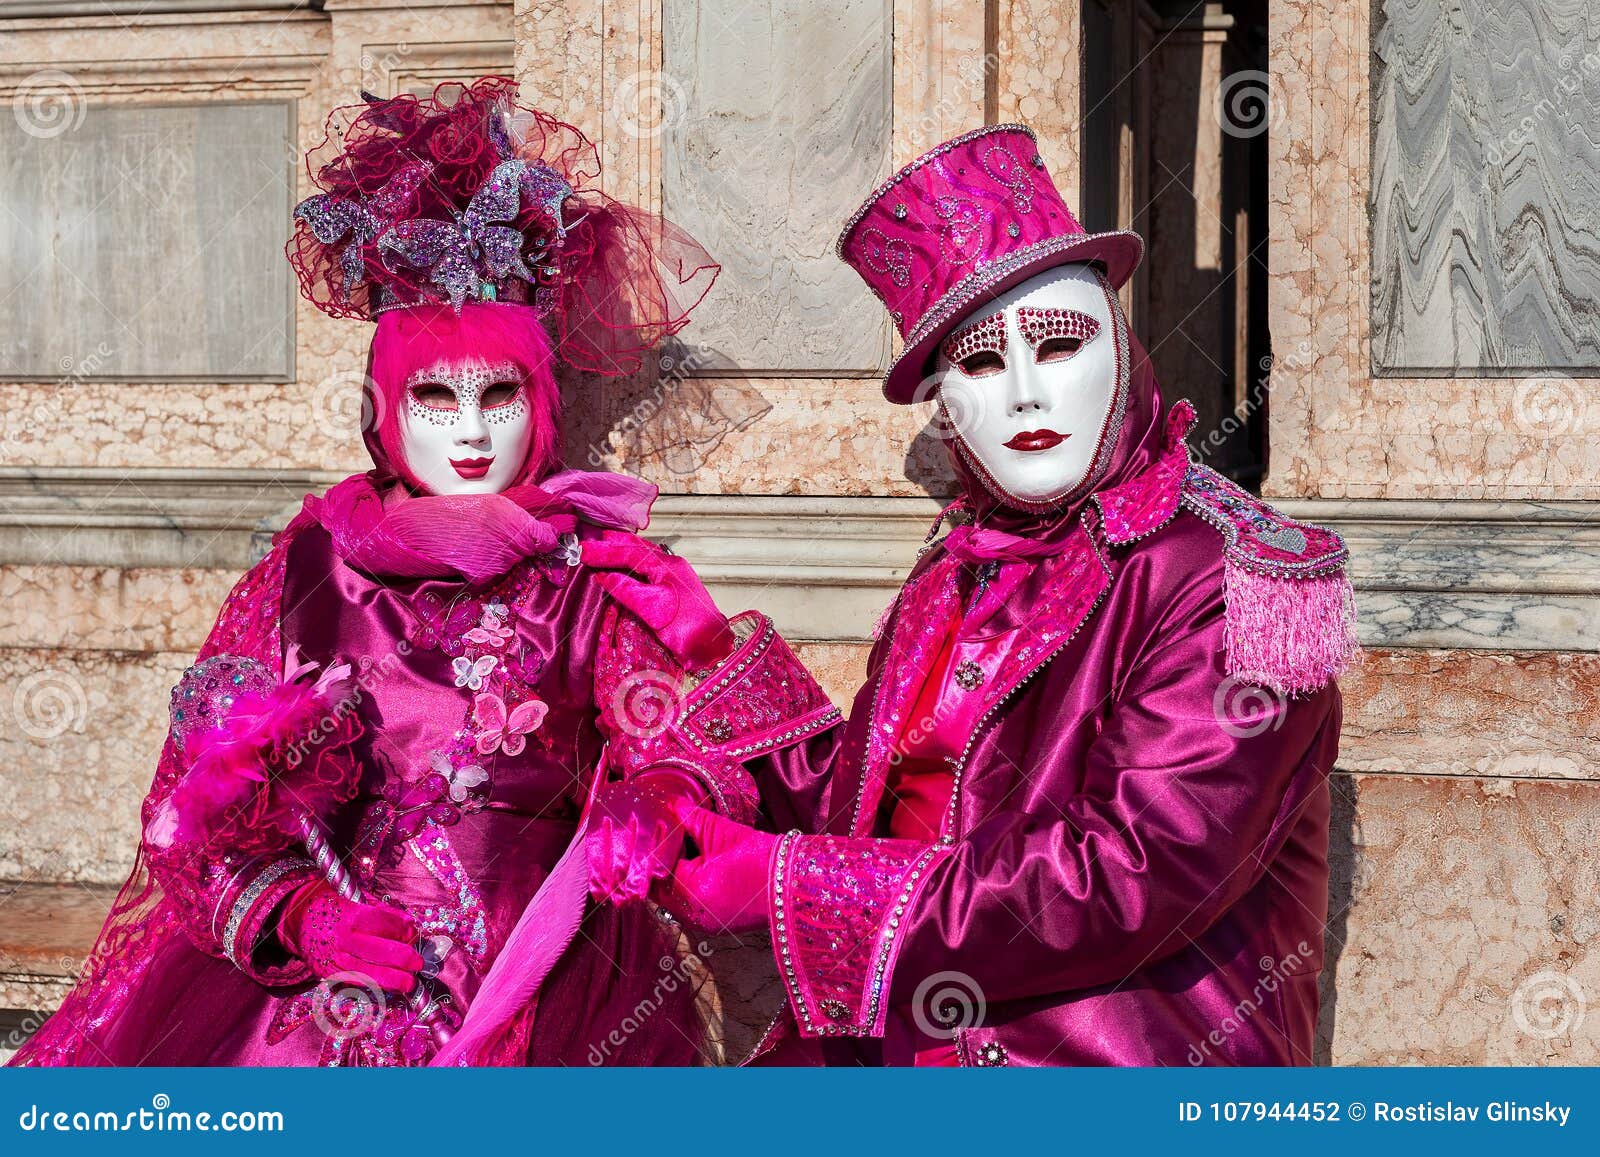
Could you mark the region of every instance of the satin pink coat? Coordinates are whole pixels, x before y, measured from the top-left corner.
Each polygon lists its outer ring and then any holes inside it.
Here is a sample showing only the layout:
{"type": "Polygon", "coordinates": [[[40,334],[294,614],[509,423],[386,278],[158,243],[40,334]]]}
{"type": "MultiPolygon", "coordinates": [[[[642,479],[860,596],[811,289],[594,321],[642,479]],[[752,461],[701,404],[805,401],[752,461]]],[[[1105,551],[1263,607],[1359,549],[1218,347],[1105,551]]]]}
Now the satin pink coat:
{"type": "MultiPolygon", "coordinates": [[[[920,560],[886,621],[836,755],[766,792],[779,823],[812,833],[785,836],[775,856],[772,933],[800,1037],[823,1041],[832,1062],[1066,1065],[1311,1064],[1327,902],[1328,777],[1338,749],[1340,694],[1321,664],[1328,648],[1297,651],[1296,632],[1347,631],[1348,623],[1293,620],[1297,598],[1348,606],[1338,537],[1287,518],[1188,458],[1182,438],[1193,416],[1183,407],[1145,428],[1159,444],[1089,502],[1059,551],[1036,565],[1007,561],[980,591],[972,566],[937,545],[920,560]],[[956,787],[937,842],[883,839],[886,782],[898,739],[910,727],[948,728],[957,740],[956,787]],[[946,622],[964,612],[949,677],[931,719],[908,719],[946,622]],[[1241,623],[1263,634],[1247,650],[1282,660],[1272,680],[1239,671],[1230,659],[1241,623]],[[1235,600],[1268,596],[1283,600],[1273,628],[1235,600]]],[[[792,1038],[768,1057],[790,1062],[805,1055],[792,1038]]]]}

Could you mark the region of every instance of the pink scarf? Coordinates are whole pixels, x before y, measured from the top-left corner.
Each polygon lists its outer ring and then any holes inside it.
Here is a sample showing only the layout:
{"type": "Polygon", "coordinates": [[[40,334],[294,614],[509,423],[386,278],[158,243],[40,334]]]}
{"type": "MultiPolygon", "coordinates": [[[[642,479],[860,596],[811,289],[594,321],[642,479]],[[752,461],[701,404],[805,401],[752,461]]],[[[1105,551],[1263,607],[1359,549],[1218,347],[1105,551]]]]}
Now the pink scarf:
{"type": "Polygon", "coordinates": [[[379,486],[372,472],[348,477],[321,497],[308,496],[291,529],[317,522],[330,533],[336,553],[353,567],[373,575],[389,577],[462,577],[475,585],[503,575],[526,557],[554,552],[563,534],[572,533],[580,521],[633,532],[646,528],[657,487],[633,477],[613,473],[565,470],[548,476],[538,485],[520,485],[495,495],[415,495],[397,481],[379,486]]]}
{"type": "Polygon", "coordinates": [[[944,540],[944,547],[954,556],[973,565],[992,561],[1006,562],[1031,560],[1057,554],[1063,545],[1059,542],[1045,537],[1037,539],[996,529],[981,528],[971,524],[962,524],[954,528],[944,540]]]}

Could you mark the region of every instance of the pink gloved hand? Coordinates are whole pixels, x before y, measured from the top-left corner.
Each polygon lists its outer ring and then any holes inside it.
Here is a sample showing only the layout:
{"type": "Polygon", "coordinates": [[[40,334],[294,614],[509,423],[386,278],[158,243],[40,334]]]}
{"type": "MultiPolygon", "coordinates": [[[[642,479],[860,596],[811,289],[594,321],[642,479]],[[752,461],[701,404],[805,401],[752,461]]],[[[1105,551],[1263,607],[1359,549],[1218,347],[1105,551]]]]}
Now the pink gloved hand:
{"type": "Polygon", "coordinates": [[[696,853],[680,858],[668,881],[656,887],[657,900],[678,918],[710,932],[744,932],[767,928],[770,908],[770,874],[777,836],[727,819],[704,808],[683,809],[680,814],[696,853]]]}
{"type": "Polygon", "coordinates": [[[694,670],[707,667],[729,655],[736,642],[731,629],[689,564],[634,536],[607,530],[598,538],[583,543],[582,562],[595,571],[598,584],[617,601],[641,619],[676,658],[694,670]]]}
{"type": "Polygon", "coordinates": [[[346,900],[323,880],[307,884],[290,897],[279,920],[278,939],[289,952],[307,962],[315,975],[323,978],[345,973],[361,974],[386,991],[404,994],[412,989],[425,962],[415,947],[417,933],[409,915],[390,907],[346,900]]]}
{"type": "Polygon", "coordinates": [[[706,798],[704,790],[688,774],[670,768],[648,770],[626,781],[608,784],[598,793],[586,845],[590,876],[590,892],[597,900],[613,902],[648,898],[654,880],[667,878],[680,856],[686,833],[678,812],[689,810],[706,798]]]}

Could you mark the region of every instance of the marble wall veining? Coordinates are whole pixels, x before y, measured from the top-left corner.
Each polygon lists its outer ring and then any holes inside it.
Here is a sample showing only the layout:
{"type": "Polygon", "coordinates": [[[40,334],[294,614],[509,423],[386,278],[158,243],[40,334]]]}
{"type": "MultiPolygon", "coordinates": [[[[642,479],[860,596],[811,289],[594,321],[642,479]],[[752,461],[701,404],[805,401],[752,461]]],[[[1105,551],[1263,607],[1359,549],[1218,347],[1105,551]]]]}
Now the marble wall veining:
{"type": "Polygon", "coordinates": [[[1500,371],[1595,370],[1600,364],[1600,258],[1593,243],[1600,223],[1600,17],[1592,4],[1543,0],[1480,0],[1467,6],[1387,1],[1376,5],[1372,37],[1372,359],[1376,373],[1460,376],[1500,371]]]}
{"type": "MultiPolygon", "coordinates": [[[[1369,67],[1372,63],[1371,5],[1363,3],[1328,5],[1316,0],[1276,0],[1269,7],[1268,38],[1271,119],[1268,131],[1269,321],[1277,364],[1270,377],[1270,459],[1264,489],[1271,496],[1399,499],[1600,498],[1600,379],[1564,369],[1519,373],[1500,369],[1466,377],[1374,376],[1371,327],[1375,276],[1372,236],[1373,144],[1369,67]]],[[[1467,184],[1464,200],[1481,188],[1482,176],[1467,184]]],[[[1561,12],[1585,6],[1563,2],[1561,12]]]]}

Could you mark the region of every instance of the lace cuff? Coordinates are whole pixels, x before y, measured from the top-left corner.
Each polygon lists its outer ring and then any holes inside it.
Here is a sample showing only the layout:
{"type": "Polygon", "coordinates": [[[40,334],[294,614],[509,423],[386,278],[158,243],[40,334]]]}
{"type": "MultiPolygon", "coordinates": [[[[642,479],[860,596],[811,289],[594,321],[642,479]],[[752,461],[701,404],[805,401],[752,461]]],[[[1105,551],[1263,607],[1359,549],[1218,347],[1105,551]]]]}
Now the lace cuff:
{"type": "Polygon", "coordinates": [[[887,1009],[884,1000],[900,946],[898,931],[902,917],[925,885],[934,864],[952,852],[947,846],[908,840],[802,835],[794,831],[783,837],[776,849],[772,874],[772,933],[786,987],[803,1036],[882,1036],[887,1009]]]}
{"type": "Polygon", "coordinates": [[[287,985],[308,979],[312,973],[306,963],[278,949],[267,925],[277,907],[292,893],[319,875],[310,860],[298,857],[285,857],[269,861],[252,873],[241,873],[241,882],[235,885],[220,939],[224,955],[251,978],[265,985],[287,985]],[[257,951],[265,935],[272,942],[257,951]]]}
{"type": "Polygon", "coordinates": [[[620,623],[602,698],[612,739],[611,760],[627,777],[650,768],[673,767],[686,771],[704,785],[723,814],[741,823],[754,823],[761,811],[756,783],[744,763],[818,734],[841,721],[842,716],[765,616],[750,610],[729,621],[742,640],[728,657],[708,672],[689,678],[670,675],[660,647],[642,626],[620,623]]]}

